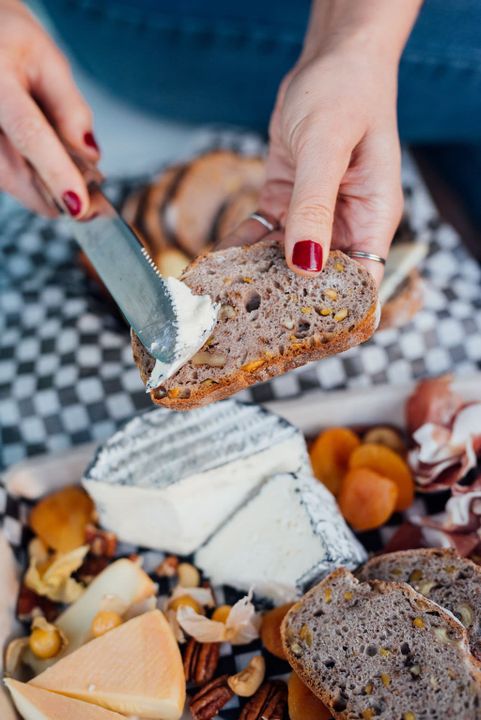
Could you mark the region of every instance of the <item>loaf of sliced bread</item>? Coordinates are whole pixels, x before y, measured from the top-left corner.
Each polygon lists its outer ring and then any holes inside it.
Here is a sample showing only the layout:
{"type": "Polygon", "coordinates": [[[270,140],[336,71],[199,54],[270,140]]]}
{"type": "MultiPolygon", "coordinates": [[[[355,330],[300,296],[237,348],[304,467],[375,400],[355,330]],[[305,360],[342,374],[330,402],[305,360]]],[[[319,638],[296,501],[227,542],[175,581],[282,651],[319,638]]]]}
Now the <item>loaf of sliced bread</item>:
{"type": "MultiPolygon", "coordinates": [[[[368,339],[375,331],[378,319],[377,293],[373,278],[365,268],[339,251],[331,252],[325,269],[317,278],[301,277],[287,267],[282,249],[279,244],[280,234],[275,234],[251,246],[229,248],[202,256],[188,267],[181,279],[197,294],[209,294],[213,300],[221,304],[219,319],[206,345],[185,365],[163,385],[151,391],[152,401],[177,409],[188,409],[224,398],[255,383],[263,381],[311,361],[341,352],[368,339]]],[[[145,383],[150,376],[155,362],[134,335],[133,340],[133,355],[145,383]]]]}
{"type": "Polygon", "coordinates": [[[408,583],[417,591],[453,613],[467,629],[471,650],[476,657],[481,660],[481,568],[469,559],[461,557],[453,549],[419,549],[391,553],[374,557],[362,567],[357,576],[361,580],[381,580],[408,583]]]}
{"type": "Polygon", "coordinates": [[[336,718],[346,720],[380,718],[384,720],[420,720],[435,719],[478,720],[481,716],[481,666],[471,654],[465,629],[452,615],[405,584],[378,581],[360,582],[346,569],[340,568],[332,573],[304,596],[286,615],[282,627],[283,644],[289,662],[304,682],[327,706],[336,718]]]}

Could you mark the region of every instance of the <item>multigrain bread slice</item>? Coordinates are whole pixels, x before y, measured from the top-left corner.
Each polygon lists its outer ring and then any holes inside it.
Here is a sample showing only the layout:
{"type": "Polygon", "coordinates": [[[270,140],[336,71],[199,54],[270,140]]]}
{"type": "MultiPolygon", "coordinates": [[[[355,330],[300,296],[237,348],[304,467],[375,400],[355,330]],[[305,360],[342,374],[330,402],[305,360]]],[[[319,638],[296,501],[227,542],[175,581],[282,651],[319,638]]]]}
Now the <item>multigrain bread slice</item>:
{"type": "Polygon", "coordinates": [[[418,592],[450,611],[460,620],[467,630],[471,651],[481,661],[481,568],[469,559],[461,557],[453,549],[419,549],[391,553],[374,557],[362,567],[356,576],[361,580],[382,580],[408,583],[418,592]]]}
{"type": "MultiPolygon", "coordinates": [[[[375,331],[378,318],[377,294],[373,278],[366,269],[339,251],[331,252],[325,269],[318,278],[301,277],[287,268],[282,248],[274,235],[251,246],[235,247],[202,256],[187,269],[181,279],[197,294],[209,294],[221,307],[219,319],[206,346],[163,385],[151,391],[151,398],[156,403],[176,409],[188,409],[227,397],[255,383],[263,381],[311,361],[341,352],[368,339],[375,331]]],[[[133,353],[144,383],[149,377],[155,361],[133,335],[133,353]]]]}
{"type": "Polygon", "coordinates": [[[289,662],[304,682],[327,706],[336,718],[344,720],[368,720],[372,718],[387,720],[478,720],[481,716],[481,664],[470,654],[466,631],[460,623],[443,609],[413,590],[409,585],[376,581],[361,583],[346,569],[340,567],[304,596],[287,614],[282,625],[283,644],[289,662]]]}

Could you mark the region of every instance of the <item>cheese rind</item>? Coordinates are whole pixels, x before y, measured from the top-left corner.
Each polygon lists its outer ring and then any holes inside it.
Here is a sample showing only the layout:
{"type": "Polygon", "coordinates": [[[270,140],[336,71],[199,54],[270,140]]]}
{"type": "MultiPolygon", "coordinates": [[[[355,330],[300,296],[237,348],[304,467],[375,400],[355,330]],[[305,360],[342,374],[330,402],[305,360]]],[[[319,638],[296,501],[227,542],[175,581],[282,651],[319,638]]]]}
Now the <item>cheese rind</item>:
{"type": "Polygon", "coordinates": [[[90,641],[30,681],[30,685],[62,694],[127,715],[146,717],[156,720],[177,720],[181,717],[185,701],[185,679],[179,647],[165,618],[159,610],[154,610],[131,620],[100,637],[90,641]]]}
{"type": "Polygon", "coordinates": [[[160,408],[135,419],[106,443],[84,477],[83,484],[94,500],[103,526],[114,531],[121,540],[143,546],[180,554],[189,554],[197,549],[247,498],[258,486],[274,473],[295,471],[308,466],[306,446],[301,433],[284,420],[257,406],[229,400],[186,413],[176,413],[160,408]],[[129,507],[135,507],[135,513],[125,512],[129,507]]]}
{"type": "Polygon", "coordinates": [[[345,523],[331,494],[321,483],[307,475],[282,474],[272,477],[260,489],[196,554],[195,561],[214,584],[227,584],[246,591],[253,587],[256,594],[266,597],[278,604],[297,599],[312,585],[340,564],[353,569],[366,559],[365,552],[345,523]]]}
{"type": "Polygon", "coordinates": [[[11,694],[14,704],[21,716],[25,720],[125,720],[125,717],[115,712],[55,693],[40,689],[8,678],[5,683],[11,694]]]}

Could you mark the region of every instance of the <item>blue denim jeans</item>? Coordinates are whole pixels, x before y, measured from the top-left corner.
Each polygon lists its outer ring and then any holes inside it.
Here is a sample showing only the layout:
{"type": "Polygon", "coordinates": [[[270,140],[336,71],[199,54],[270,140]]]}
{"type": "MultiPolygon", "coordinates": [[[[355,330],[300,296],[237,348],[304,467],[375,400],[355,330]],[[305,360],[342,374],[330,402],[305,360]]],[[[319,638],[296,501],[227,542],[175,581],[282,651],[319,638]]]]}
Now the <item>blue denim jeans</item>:
{"type": "MultiPolygon", "coordinates": [[[[144,109],[168,118],[197,122],[219,122],[245,126],[265,133],[279,82],[298,57],[309,14],[309,0],[239,0],[235,3],[219,0],[43,0],[45,7],[74,55],[92,75],[118,95],[144,109]]],[[[481,0],[426,0],[403,55],[399,75],[399,122],[401,137],[406,143],[463,143],[465,148],[453,154],[453,172],[473,196],[471,203],[481,213],[481,181],[481,0]]]]}

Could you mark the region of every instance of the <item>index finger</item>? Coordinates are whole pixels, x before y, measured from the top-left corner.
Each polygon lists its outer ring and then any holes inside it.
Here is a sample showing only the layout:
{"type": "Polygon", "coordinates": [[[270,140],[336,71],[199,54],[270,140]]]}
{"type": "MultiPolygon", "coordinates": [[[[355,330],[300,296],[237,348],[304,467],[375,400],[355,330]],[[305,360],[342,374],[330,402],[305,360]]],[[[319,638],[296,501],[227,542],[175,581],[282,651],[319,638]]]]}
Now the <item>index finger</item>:
{"type": "Polygon", "coordinates": [[[71,159],[62,143],[34,100],[19,83],[4,78],[1,84],[0,91],[6,100],[0,104],[0,126],[10,142],[37,172],[56,200],[63,207],[74,217],[82,217],[88,209],[89,201],[87,189],[81,174],[71,159]]]}

